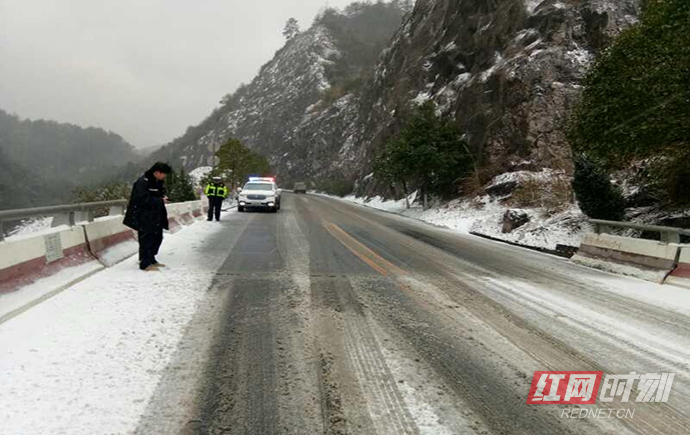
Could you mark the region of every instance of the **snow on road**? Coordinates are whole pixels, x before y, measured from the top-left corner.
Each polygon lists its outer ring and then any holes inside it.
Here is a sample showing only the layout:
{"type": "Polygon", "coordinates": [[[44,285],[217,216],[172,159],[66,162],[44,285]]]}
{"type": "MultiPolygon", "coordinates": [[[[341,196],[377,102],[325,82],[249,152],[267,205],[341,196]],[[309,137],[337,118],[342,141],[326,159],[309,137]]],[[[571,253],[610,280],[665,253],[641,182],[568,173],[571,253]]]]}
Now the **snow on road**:
{"type": "Polygon", "coordinates": [[[159,259],[169,266],[160,273],[144,273],[137,270],[136,258],[131,258],[74,286],[55,297],[0,325],[0,435],[55,434],[129,433],[134,430],[197,305],[202,299],[223,259],[203,252],[204,244],[220,232],[223,227],[216,223],[199,222],[166,239],[159,259]]]}
{"type": "Polygon", "coordinates": [[[5,294],[0,294],[0,324],[3,323],[6,317],[14,316],[15,312],[40,301],[41,299],[50,297],[50,295],[77,281],[82,277],[88,276],[103,269],[103,265],[99,262],[94,260],[80,265],[66,268],[52,275],[37,281],[29,285],[22,287],[20,291],[16,291],[5,294]]]}

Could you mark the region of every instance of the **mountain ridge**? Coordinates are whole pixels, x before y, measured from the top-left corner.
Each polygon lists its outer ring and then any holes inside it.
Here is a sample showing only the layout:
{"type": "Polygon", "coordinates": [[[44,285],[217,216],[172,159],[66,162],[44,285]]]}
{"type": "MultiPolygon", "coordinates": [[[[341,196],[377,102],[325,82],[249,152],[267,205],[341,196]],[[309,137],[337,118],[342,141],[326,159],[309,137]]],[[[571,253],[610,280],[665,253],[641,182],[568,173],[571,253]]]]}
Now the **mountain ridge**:
{"type": "Polygon", "coordinates": [[[79,186],[101,183],[117,176],[125,166],[137,163],[141,160],[133,146],[117,134],[93,127],[84,128],[77,125],[46,120],[29,120],[0,110],[0,170],[3,174],[0,185],[3,195],[0,207],[5,208],[39,206],[69,201],[73,189],[79,186]]]}
{"type": "Polygon", "coordinates": [[[155,154],[155,158],[181,163],[189,170],[212,163],[213,151],[230,138],[240,139],[255,151],[266,154],[283,179],[310,177],[324,172],[333,151],[332,143],[342,139],[349,121],[353,120],[355,107],[337,102],[351,93],[351,87],[362,86],[363,79],[373,68],[377,56],[367,56],[365,52],[383,50],[402,20],[403,11],[396,3],[381,3],[376,4],[356,3],[342,13],[329,9],[316,19],[313,26],[290,40],[276,54],[274,58],[263,66],[252,82],[241,87],[225,99],[223,104],[198,126],[189,128],[186,133],[155,154]],[[370,20],[369,12],[375,17],[382,17],[383,29],[379,29],[365,41],[358,40],[349,26],[363,16],[370,20]],[[328,104],[319,104],[329,98],[328,93],[336,97],[328,104]],[[320,122],[329,118],[328,124],[320,122]]]}
{"type": "MultiPolygon", "coordinates": [[[[194,134],[166,147],[158,156],[182,162],[189,170],[210,162],[215,148],[231,137],[245,141],[251,149],[266,154],[284,181],[338,179],[352,181],[360,194],[380,190],[371,176],[373,159],[387,139],[400,130],[404,113],[417,103],[433,99],[442,114],[453,117],[464,130],[487,183],[494,176],[515,170],[548,168],[571,171],[570,149],[563,132],[569,111],[581,93],[581,82],[596,54],[623,29],[637,21],[639,0],[572,0],[568,1],[476,0],[418,0],[414,8],[391,33],[375,63],[359,73],[360,82],[353,89],[339,86],[326,72],[344,55],[343,44],[317,19],[313,27],[290,41],[263,67],[252,83],[238,90],[200,126],[193,128],[194,134]]],[[[346,12],[334,14],[347,20],[346,12]]]]}

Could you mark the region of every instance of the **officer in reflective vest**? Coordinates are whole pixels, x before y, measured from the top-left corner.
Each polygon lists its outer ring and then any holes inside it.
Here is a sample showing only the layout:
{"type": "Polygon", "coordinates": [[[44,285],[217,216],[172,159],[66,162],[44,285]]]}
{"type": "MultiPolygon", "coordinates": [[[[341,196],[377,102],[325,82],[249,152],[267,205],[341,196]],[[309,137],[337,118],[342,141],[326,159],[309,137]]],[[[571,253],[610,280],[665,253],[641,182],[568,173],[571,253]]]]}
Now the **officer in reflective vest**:
{"type": "Polygon", "coordinates": [[[209,202],[208,221],[212,221],[214,216],[215,216],[216,221],[220,221],[221,207],[224,200],[228,197],[229,191],[223,182],[221,177],[214,177],[212,182],[207,185],[205,189],[205,194],[208,198],[209,202]]]}

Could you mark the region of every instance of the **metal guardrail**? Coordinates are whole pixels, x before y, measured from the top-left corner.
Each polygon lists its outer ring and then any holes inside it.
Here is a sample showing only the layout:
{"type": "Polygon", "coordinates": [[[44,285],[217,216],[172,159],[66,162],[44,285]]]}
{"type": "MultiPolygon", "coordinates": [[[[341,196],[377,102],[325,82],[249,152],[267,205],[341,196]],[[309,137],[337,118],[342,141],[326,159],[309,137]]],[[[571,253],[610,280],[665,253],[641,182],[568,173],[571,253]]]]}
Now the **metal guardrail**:
{"type": "Polygon", "coordinates": [[[112,216],[123,215],[128,201],[123,199],[121,200],[87,203],[64,205],[24,209],[0,211],[0,241],[4,241],[4,223],[10,221],[15,221],[23,219],[39,217],[53,217],[52,227],[66,225],[73,226],[78,222],[93,222],[97,210],[109,209],[108,215],[112,216]]]}
{"type": "Polygon", "coordinates": [[[664,243],[680,243],[680,236],[690,236],[690,229],[676,228],[672,227],[660,226],[623,222],[592,219],[588,221],[594,225],[596,234],[610,234],[612,228],[620,228],[659,233],[661,242],[664,243]]]}

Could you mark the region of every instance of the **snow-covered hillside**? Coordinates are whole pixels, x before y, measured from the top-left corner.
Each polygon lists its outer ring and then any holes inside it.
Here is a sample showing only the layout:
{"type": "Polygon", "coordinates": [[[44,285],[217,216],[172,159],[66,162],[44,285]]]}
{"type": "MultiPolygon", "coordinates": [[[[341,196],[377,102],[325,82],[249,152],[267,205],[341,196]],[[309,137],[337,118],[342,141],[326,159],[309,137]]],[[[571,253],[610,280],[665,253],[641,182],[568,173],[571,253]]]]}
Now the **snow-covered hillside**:
{"type": "Polygon", "coordinates": [[[311,28],[290,39],[271,61],[264,65],[253,81],[225,98],[222,106],[198,127],[190,128],[185,135],[160,151],[156,156],[170,160],[179,159],[189,171],[212,164],[213,155],[221,145],[230,138],[240,139],[252,149],[267,156],[283,180],[313,178],[346,168],[352,173],[353,166],[347,166],[352,147],[360,145],[354,141],[353,131],[359,124],[359,99],[352,84],[373,70],[376,56],[363,55],[359,52],[382,51],[402,21],[402,12],[395,4],[363,4],[340,13],[333,12],[320,17],[311,28]],[[357,31],[372,20],[381,24],[364,32],[357,31]]]}
{"type": "Polygon", "coordinates": [[[355,185],[358,193],[372,196],[386,192],[371,176],[373,157],[389,137],[401,128],[400,112],[422,101],[433,100],[442,113],[455,119],[463,130],[483,170],[480,182],[488,189],[492,180],[503,173],[528,172],[539,173],[545,169],[571,174],[570,148],[565,139],[564,126],[572,106],[581,93],[581,83],[597,52],[605,48],[613,36],[636,21],[640,0],[524,1],[500,0],[488,3],[482,0],[420,0],[399,26],[392,26],[378,61],[347,68],[357,51],[366,45],[352,45],[361,32],[350,24],[375,12],[367,7],[332,15],[333,21],[322,20],[290,41],[264,66],[253,81],[226,98],[223,105],[198,127],[190,128],[186,134],[158,153],[169,160],[180,159],[190,171],[209,164],[217,148],[229,138],[238,138],[254,150],[267,155],[284,184],[294,181],[344,180],[355,185]]]}
{"type": "Polygon", "coordinates": [[[495,167],[486,181],[503,172],[513,172],[527,160],[537,172],[543,168],[567,169],[570,164],[570,148],[566,141],[564,127],[571,107],[581,93],[581,82],[596,53],[605,47],[611,38],[636,20],[639,0],[588,0],[569,2],[550,0],[517,2],[513,1],[438,0],[418,1],[414,12],[396,35],[376,69],[369,106],[363,110],[370,114],[362,127],[366,152],[358,163],[367,174],[372,150],[377,150],[399,123],[395,115],[403,107],[429,100],[436,102],[440,112],[456,119],[483,165],[495,167]]]}

